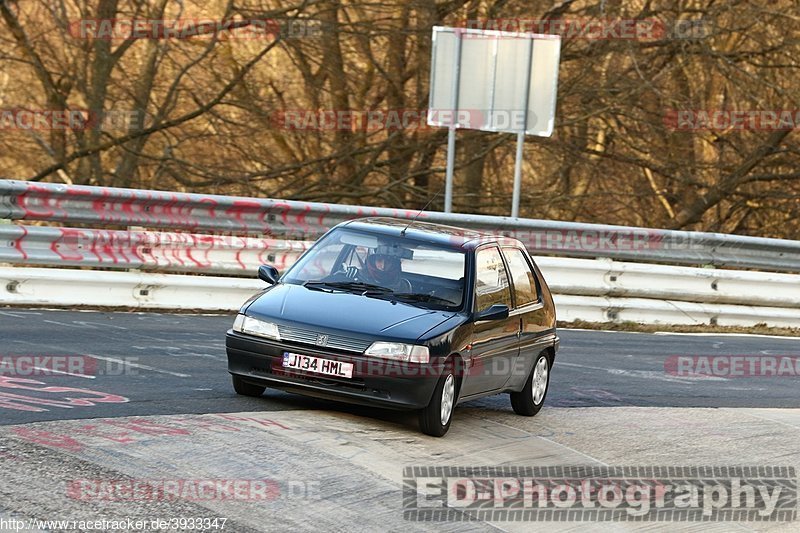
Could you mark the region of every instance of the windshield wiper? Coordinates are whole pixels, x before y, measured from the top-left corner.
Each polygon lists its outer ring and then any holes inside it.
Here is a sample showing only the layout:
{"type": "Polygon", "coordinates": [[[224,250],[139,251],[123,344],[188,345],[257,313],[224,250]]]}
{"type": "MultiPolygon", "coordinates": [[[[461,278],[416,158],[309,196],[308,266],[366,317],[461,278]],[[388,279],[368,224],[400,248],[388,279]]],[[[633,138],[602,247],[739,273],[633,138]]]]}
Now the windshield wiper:
{"type": "Polygon", "coordinates": [[[305,282],[304,286],[311,289],[328,288],[339,290],[351,291],[368,294],[391,294],[395,291],[389,288],[367,283],[354,281],[334,281],[314,280],[305,282]]]}
{"type": "Polygon", "coordinates": [[[394,295],[398,300],[434,303],[450,307],[458,305],[458,304],[450,300],[429,294],[417,293],[395,293],[394,295]]]}

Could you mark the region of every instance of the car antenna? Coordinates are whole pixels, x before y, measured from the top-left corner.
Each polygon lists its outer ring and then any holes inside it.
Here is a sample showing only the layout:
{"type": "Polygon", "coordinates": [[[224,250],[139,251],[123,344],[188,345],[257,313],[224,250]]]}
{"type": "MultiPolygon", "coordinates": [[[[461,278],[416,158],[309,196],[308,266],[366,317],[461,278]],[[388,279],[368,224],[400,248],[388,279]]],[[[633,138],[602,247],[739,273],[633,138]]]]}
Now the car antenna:
{"type": "Polygon", "coordinates": [[[431,197],[425,205],[401,231],[399,235],[404,236],[406,231],[417,219],[430,205],[435,198],[440,195],[442,191],[446,185],[446,182],[435,194],[431,196],[431,197]]]}

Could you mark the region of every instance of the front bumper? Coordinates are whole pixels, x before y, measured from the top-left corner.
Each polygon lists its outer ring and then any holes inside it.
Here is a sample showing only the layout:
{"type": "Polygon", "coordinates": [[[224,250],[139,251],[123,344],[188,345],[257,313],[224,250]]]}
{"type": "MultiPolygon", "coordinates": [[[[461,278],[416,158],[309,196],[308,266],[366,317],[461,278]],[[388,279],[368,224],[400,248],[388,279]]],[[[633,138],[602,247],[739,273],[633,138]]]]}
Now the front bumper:
{"type": "Polygon", "coordinates": [[[429,364],[403,363],[386,361],[358,354],[331,351],[312,346],[286,343],[253,337],[228,330],[226,341],[229,372],[252,384],[269,387],[321,398],[394,409],[417,409],[425,407],[430,403],[434,389],[443,370],[443,360],[434,357],[429,364]],[[300,353],[354,364],[352,378],[341,378],[288,369],[282,367],[283,352],[300,353]]]}

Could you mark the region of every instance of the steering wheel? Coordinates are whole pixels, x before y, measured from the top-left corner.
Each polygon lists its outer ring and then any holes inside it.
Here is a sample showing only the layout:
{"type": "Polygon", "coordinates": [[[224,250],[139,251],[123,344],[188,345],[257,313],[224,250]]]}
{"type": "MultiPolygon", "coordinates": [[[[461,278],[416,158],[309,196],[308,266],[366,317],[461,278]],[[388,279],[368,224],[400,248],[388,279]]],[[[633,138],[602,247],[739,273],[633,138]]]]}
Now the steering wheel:
{"type": "MultiPolygon", "coordinates": [[[[360,269],[355,266],[348,266],[342,262],[339,269],[331,274],[325,279],[328,281],[368,281],[362,279],[360,269]]],[[[400,280],[401,289],[394,291],[401,293],[412,293],[414,288],[408,279],[401,277],[400,280]]]]}
{"type": "Polygon", "coordinates": [[[404,290],[399,291],[395,291],[395,292],[406,293],[413,293],[413,287],[411,283],[408,279],[401,277],[400,280],[404,290]]]}
{"type": "Polygon", "coordinates": [[[356,266],[348,266],[342,262],[339,269],[333,272],[325,278],[328,281],[354,281],[358,280],[359,270],[356,266]]]}

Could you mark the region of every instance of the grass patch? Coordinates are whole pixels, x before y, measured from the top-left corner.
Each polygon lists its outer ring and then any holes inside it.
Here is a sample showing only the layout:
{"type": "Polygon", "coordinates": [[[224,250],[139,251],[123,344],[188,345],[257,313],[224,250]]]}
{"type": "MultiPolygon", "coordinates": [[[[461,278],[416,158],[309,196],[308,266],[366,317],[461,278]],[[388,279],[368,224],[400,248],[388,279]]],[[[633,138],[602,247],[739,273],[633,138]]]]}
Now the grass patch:
{"type": "Polygon", "coordinates": [[[558,327],[568,329],[572,328],[650,333],[657,332],[692,333],[732,333],[755,334],[778,336],[787,336],[800,337],[800,328],[792,328],[770,327],[763,323],[748,327],[744,326],[694,325],[641,324],[634,322],[606,322],[600,323],[577,320],[570,322],[558,321],[558,327]]]}

